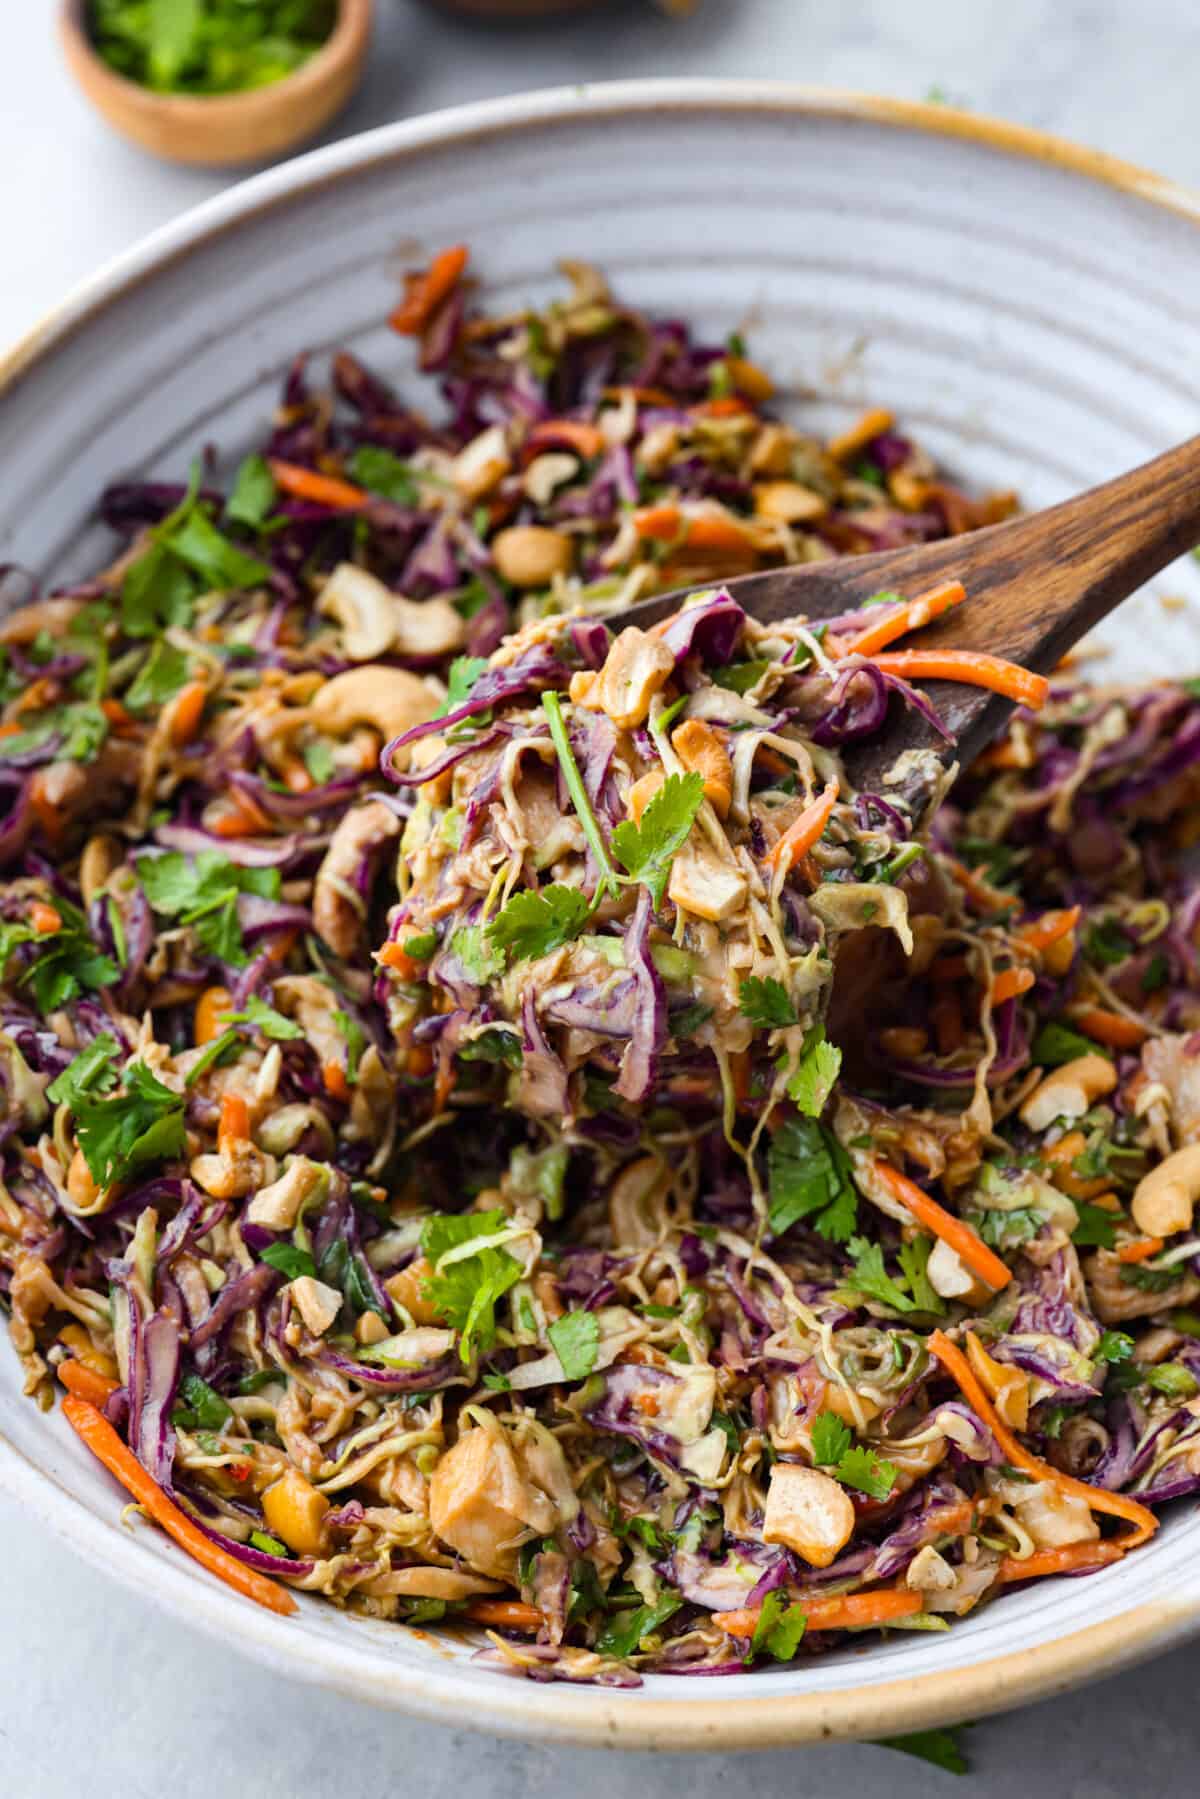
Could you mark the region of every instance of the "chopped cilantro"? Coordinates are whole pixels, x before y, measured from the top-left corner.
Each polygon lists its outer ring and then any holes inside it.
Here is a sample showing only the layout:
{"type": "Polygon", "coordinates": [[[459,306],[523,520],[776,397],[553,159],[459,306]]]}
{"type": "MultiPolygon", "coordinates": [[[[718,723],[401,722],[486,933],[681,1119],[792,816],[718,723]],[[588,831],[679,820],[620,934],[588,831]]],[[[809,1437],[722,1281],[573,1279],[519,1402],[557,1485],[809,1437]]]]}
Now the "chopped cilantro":
{"type": "Polygon", "coordinates": [[[223,1016],[221,1022],[228,1025],[237,1024],[251,1024],[264,1036],[272,1040],[299,1040],[304,1038],[305,1033],[301,1026],[284,1016],[255,995],[250,995],[247,999],[243,1010],[223,1016]]]}
{"type": "Polygon", "coordinates": [[[1115,1214],[1086,1202],[1076,1202],[1077,1212],[1077,1223],[1071,1234],[1072,1243],[1079,1247],[1089,1247],[1096,1246],[1111,1250],[1115,1245],[1115,1214]]]}
{"type": "Polygon", "coordinates": [[[591,916],[592,905],[579,889],[556,883],[537,891],[516,892],[486,929],[487,942],[514,960],[536,959],[562,947],[579,934],[591,916]]]}
{"type": "Polygon", "coordinates": [[[130,1062],[123,1072],[124,1091],[99,1099],[87,1093],[78,1094],[71,1103],[77,1141],[97,1186],[107,1187],[147,1165],[182,1153],[185,1146],[184,1099],[161,1083],[142,1062],[130,1062]]]}
{"type": "Polygon", "coordinates": [[[754,1630],[750,1651],[751,1657],[767,1653],[780,1662],[793,1660],[805,1632],[807,1620],[801,1604],[789,1604],[784,1593],[776,1588],[765,1596],[754,1630]]]}
{"type": "Polygon", "coordinates": [[[161,638],[153,647],[148,658],[124,693],[124,703],[129,710],[136,712],[143,711],[162,704],[182,688],[188,681],[190,665],[188,656],[161,638]]]}
{"type": "Polygon", "coordinates": [[[1134,1340],[1125,1333],[1109,1330],[1105,1330],[1091,1354],[1093,1361],[1114,1364],[1125,1362],[1132,1357],[1134,1349],[1134,1340]]]}
{"type": "Polygon", "coordinates": [[[411,468],[391,451],[378,446],[362,445],[350,457],[346,466],[350,478],[369,491],[401,506],[415,506],[419,496],[417,483],[411,468]]]}
{"type": "Polygon", "coordinates": [[[435,1214],[426,1220],[421,1233],[421,1253],[435,1271],[423,1284],[423,1293],[438,1314],[460,1334],[459,1352],[463,1363],[469,1362],[476,1350],[486,1351],[495,1340],[495,1303],[521,1278],[521,1264],[500,1246],[488,1244],[472,1251],[466,1247],[474,1240],[496,1236],[510,1223],[503,1211],[459,1215],[435,1214]]]}
{"type": "Polygon", "coordinates": [[[852,1237],[846,1247],[855,1262],[853,1272],[846,1281],[854,1290],[892,1310],[904,1313],[916,1309],[915,1301],[907,1296],[886,1272],[882,1247],[862,1237],[852,1237]]]}
{"type": "Polygon", "coordinates": [[[311,1252],[292,1243],[280,1241],[270,1244],[262,1251],[259,1259],[280,1272],[290,1281],[302,1277],[315,1278],[317,1270],[311,1252]]]}
{"type": "Polygon", "coordinates": [[[620,1612],[610,1618],[596,1640],[595,1648],[599,1654],[625,1658],[637,1652],[640,1644],[673,1616],[683,1603],[682,1595],[668,1588],[653,1605],[644,1604],[630,1611],[620,1612]]]}
{"type": "Polygon", "coordinates": [[[1051,1022],[1042,1026],[1034,1040],[1031,1052],[1032,1059],[1036,1064],[1046,1067],[1062,1065],[1086,1054],[1110,1054],[1103,1046],[1062,1024],[1051,1022]]]}
{"type": "Polygon", "coordinates": [[[550,1343],[562,1366],[565,1379],[569,1381],[581,1380],[591,1373],[595,1365],[599,1340],[599,1325],[594,1313],[586,1311],[570,1311],[550,1325],[547,1332],[550,1343]]]}
{"type": "Polygon", "coordinates": [[[451,664],[447,679],[447,699],[435,717],[443,717],[461,707],[468,698],[475,684],[488,668],[486,659],[459,655],[451,664]]]}
{"type": "MultiPolygon", "coordinates": [[[[925,1730],[905,1735],[876,1740],[878,1745],[921,1759],[955,1775],[966,1775],[970,1767],[959,1741],[956,1727],[925,1730]]],[[[941,94],[931,90],[928,99],[942,102],[944,98],[941,94]]]]}
{"type": "Polygon", "coordinates": [[[172,1411],[172,1422],[182,1428],[190,1430],[199,1429],[216,1432],[221,1431],[234,1415],[229,1403],[196,1373],[187,1372],[180,1378],[178,1390],[180,1404],[172,1411]]]}
{"type": "Polygon", "coordinates": [[[237,471],[233,487],[225,506],[225,515],[229,520],[257,530],[265,523],[275,501],[277,489],[270,467],[260,454],[252,454],[243,460],[237,471]]]}
{"type": "Polygon", "coordinates": [[[324,739],[316,739],[305,745],[302,753],[305,766],[307,771],[317,785],[322,786],[333,780],[336,770],[336,765],[332,749],[324,739]]]}
{"type": "Polygon", "coordinates": [[[841,1050],[826,1040],[823,1026],[817,1026],[806,1037],[798,1062],[787,1078],[786,1089],[788,1095],[801,1112],[812,1118],[818,1117],[826,1105],[839,1073],[842,1059],[841,1050]]]}
{"type": "Polygon", "coordinates": [[[113,1059],[119,1054],[116,1037],[107,1032],[101,1034],[64,1069],[47,1088],[47,1096],[51,1101],[72,1106],[87,1095],[106,1093],[118,1084],[119,1074],[113,1059]]]}
{"type": "Polygon", "coordinates": [[[612,835],[613,852],[628,874],[649,888],[655,908],[661,908],[673,858],[688,836],[703,799],[704,783],[701,773],[692,772],[684,776],[670,775],[648,804],[638,825],[627,819],[616,827],[612,835]]]}
{"type": "Polygon", "coordinates": [[[807,1219],[821,1235],[843,1243],[854,1234],[857,1212],[857,1196],[851,1177],[851,1162],[836,1138],[813,1119],[804,1117],[787,1120],[772,1139],[768,1161],[770,1185],[769,1221],[772,1234],[778,1237],[800,1219],[807,1219]]]}
{"type": "Polygon", "coordinates": [[[821,1412],[814,1421],[811,1434],[813,1460],[817,1465],[829,1468],[838,1481],[878,1500],[886,1499],[891,1493],[897,1477],[896,1467],[867,1448],[853,1443],[851,1430],[833,1413],[821,1412]]]}
{"type": "Polygon", "coordinates": [[[928,1261],[933,1248],[933,1238],[921,1232],[910,1241],[901,1244],[896,1256],[908,1282],[914,1308],[919,1311],[939,1315],[945,1312],[945,1302],[932,1286],[927,1273],[928,1261]]]}
{"type": "Polygon", "coordinates": [[[741,981],[739,988],[739,1009],[752,1024],[765,1028],[782,1028],[798,1022],[795,1006],[783,984],[775,978],[747,977],[741,981]]]}

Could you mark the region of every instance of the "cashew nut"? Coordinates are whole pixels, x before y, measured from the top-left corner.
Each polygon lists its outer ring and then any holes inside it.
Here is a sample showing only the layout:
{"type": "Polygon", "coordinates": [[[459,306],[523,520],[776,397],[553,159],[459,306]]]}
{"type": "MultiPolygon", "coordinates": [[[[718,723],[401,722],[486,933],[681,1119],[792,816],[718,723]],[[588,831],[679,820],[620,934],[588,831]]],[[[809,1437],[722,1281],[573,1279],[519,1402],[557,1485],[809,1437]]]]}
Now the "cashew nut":
{"type": "Polygon", "coordinates": [[[493,540],[491,547],[495,565],[502,578],[521,588],[539,588],[549,586],[555,575],[568,573],[572,563],[572,546],[570,538],[560,531],[541,525],[516,525],[499,532],[493,540]]]}
{"type": "Polygon", "coordinates": [[[951,1246],[939,1237],[930,1253],[927,1266],[928,1278],[935,1291],[944,1298],[956,1300],[971,1306],[981,1306],[993,1297],[992,1291],[971,1271],[951,1246]]]}
{"type": "Polygon", "coordinates": [[[1117,1083],[1117,1073],[1112,1061],[1098,1054],[1087,1054],[1073,1060],[1050,1072],[1026,1099],[1019,1110],[1022,1121],[1034,1132],[1046,1131],[1057,1119],[1073,1120],[1083,1116],[1097,1100],[1113,1090],[1117,1083]]]}
{"type": "Polygon", "coordinates": [[[1135,1192],[1131,1207],[1134,1220],[1147,1235],[1164,1238],[1191,1229],[1195,1205],[1200,1196],[1200,1142],[1177,1150],[1142,1178],[1135,1192]]]}
{"type": "Polygon", "coordinates": [[[305,1202],[319,1189],[328,1185],[327,1172],[321,1165],[304,1156],[298,1156],[290,1163],[281,1177],[272,1184],[259,1189],[247,1208],[245,1215],[247,1222],[272,1230],[291,1230],[305,1202]]]}
{"type": "Polygon", "coordinates": [[[417,602],[400,596],[393,596],[395,619],[394,649],[401,655],[432,659],[439,658],[461,648],[466,641],[467,629],[465,620],[451,601],[443,597],[434,597],[417,602]]]}
{"type": "Polygon", "coordinates": [[[316,1336],[322,1335],[336,1320],[342,1305],[342,1293],[312,1276],[304,1275],[291,1280],[290,1287],[291,1297],[307,1328],[316,1336]]]}
{"type": "Polygon", "coordinates": [[[722,859],[708,842],[688,840],[679,848],[672,863],[668,886],[669,897],[678,908],[695,916],[716,922],[729,918],[744,905],[748,888],[748,880],[738,867],[722,859]]]}
{"type": "Polygon", "coordinates": [[[579,673],[571,679],[570,698],[588,709],[605,712],[621,729],[632,729],[645,722],[653,694],[663,687],[674,671],[675,658],[666,645],[636,627],[627,627],[616,638],[599,673],[586,678],[579,673]]]}
{"type": "Polygon", "coordinates": [[[79,875],[80,886],[85,905],[90,906],[91,902],[103,889],[111,875],[124,859],[124,847],[116,837],[106,833],[99,833],[89,839],[82,854],[79,875]]]}
{"type": "Polygon", "coordinates": [[[343,672],[318,689],[309,712],[318,729],[333,737],[345,737],[356,725],[371,725],[388,741],[434,716],[442,700],[432,685],[409,671],[374,663],[343,672]]]}
{"type": "Polygon", "coordinates": [[[784,1544],[814,1567],[828,1567],[855,1531],[855,1510],[847,1492],[830,1475],[795,1464],[778,1462],[772,1470],[763,1523],[763,1542],[784,1544]]]}
{"type": "Polygon", "coordinates": [[[755,512],[760,517],[788,524],[808,523],[821,518],[829,511],[829,504],[820,494],[795,482],[783,480],[763,483],[754,489],[755,512]]]}
{"type": "Polygon", "coordinates": [[[458,454],[453,463],[453,480],[460,493],[471,499],[478,499],[491,490],[510,468],[511,460],[503,425],[495,424],[484,430],[458,454]]]}
{"type": "Polygon", "coordinates": [[[523,488],[526,495],[535,505],[542,506],[548,505],[558,487],[571,480],[579,468],[578,458],[565,452],[552,451],[536,456],[526,469],[523,479],[523,488]]]}
{"type": "Polygon", "coordinates": [[[396,636],[395,596],[378,577],[352,563],[342,561],[325,581],[318,602],[319,610],[337,620],[342,628],[342,640],[346,655],[357,663],[371,662],[391,648],[396,636]]]}

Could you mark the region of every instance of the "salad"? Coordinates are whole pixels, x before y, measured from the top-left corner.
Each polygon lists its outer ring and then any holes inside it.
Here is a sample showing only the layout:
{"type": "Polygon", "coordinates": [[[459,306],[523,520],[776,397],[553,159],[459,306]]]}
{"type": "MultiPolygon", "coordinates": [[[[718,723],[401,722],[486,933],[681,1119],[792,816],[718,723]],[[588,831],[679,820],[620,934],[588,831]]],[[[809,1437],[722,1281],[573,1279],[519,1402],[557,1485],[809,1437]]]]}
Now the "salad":
{"type": "Polygon", "coordinates": [[[956,779],[930,821],[911,814],[903,782],[857,792],[842,757],[904,705],[937,716],[892,646],[964,594],[885,595],[842,619],[758,625],[722,584],[751,569],[956,534],[1007,514],[1012,496],[967,497],[879,410],[825,443],[774,416],[771,382],[740,341],[700,348],[684,325],[632,312],[586,267],[547,310],[493,319],[472,304],[461,248],[411,277],[393,322],[442,391],[436,421],[343,352],[321,386],[298,359],[265,443],[229,473],[203,460],[185,485],[125,480],[100,498],[115,557],[83,585],[16,595],[0,625],[0,1276],[29,1397],[66,1419],[151,1518],[217,1577],[282,1614],[303,1590],[370,1617],[486,1629],[484,1660],[530,1678],[635,1685],[645,1672],[712,1675],[808,1656],[858,1630],[941,1629],[1020,1582],[1102,1570],[1151,1537],[1160,1505],[1200,1487],[1200,973],[1197,968],[1200,687],[1184,681],[1130,691],[963,657],[953,668],[1017,702],[1008,733],[956,779]],[[650,632],[621,622],[634,599],[685,586],[690,599],[650,632]]]}

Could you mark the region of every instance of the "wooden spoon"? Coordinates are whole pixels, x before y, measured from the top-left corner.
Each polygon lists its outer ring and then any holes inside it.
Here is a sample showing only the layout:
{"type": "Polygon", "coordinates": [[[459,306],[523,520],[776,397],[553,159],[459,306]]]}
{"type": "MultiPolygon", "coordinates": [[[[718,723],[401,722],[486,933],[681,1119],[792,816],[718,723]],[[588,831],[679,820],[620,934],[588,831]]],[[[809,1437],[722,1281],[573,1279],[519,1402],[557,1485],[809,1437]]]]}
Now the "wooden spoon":
{"type": "MultiPolygon", "coordinates": [[[[1096,623],[1154,574],[1200,540],[1200,437],[1195,437],[1131,472],[1047,510],[936,543],[754,573],[728,581],[728,589],[749,614],[764,623],[800,615],[819,621],[852,611],[875,593],[895,590],[911,598],[949,578],[962,581],[968,599],[895,647],[982,650],[1046,674],[1096,623]]],[[[878,790],[905,750],[935,750],[942,763],[964,766],[1000,731],[1013,708],[1011,701],[984,689],[943,681],[929,683],[929,696],[954,740],[947,744],[912,707],[893,705],[885,731],[844,751],[847,772],[858,791],[878,790]]],[[[676,609],[685,595],[678,590],[640,603],[621,615],[620,624],[646,627],[676,609]]],[[[896,788],[920,814],[933,783],[916,775],[896,788]]]]}

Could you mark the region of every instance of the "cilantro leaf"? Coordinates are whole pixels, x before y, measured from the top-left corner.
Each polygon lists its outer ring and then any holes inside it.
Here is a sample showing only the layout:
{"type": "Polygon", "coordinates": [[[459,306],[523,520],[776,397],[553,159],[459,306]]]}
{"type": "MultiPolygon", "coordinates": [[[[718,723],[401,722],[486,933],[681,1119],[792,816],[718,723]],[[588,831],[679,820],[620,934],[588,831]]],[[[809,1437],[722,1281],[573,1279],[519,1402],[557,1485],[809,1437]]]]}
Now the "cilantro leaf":
{"type": "Polygon", "coordinates": [[[118,1084],[119,1075],[113,1061],[118,1052],[117,1039],[107,1032],[100,1035],[63,1070],[47,1088],[47,1097],[54,1102],[73,1106],[84,1096],[107,1092],[118,1084]]]}
{"type": "Polygon", "coordinates": [[[225,514],[227,519],[257,530],[264,524],[275,502],[277,489],[270,467],[260,454],[252,454],[243,460],[237,471],[231,493],[226,503],[225,514]]]}
{"type": "Polygon", "coordinates": [[[1120,1266],[1119,1277],[1123,1283],[1151,1293],[1164,1292],[1181,1279],[1180,1266],[1156,1267],[1149,1264],[1128,1264],[1120,1266]]]}
{"type": "Polygon", "coordinates": [[[289,1242],[279,1241],[268,1245],[261,1253],[259,1259],[284,1274],[288,1281],[305,1276],[316,1278],[316,1265],[310,1252],[289,1242]]]}
{"type": "Polygon", "coordinates": [[[1115,1248],[1115,1215],[1087,1202],[1076,1201],[1076,1207],[1078,1216],[1077,1223],[1071,1234],[1071,1240],[1078,1248],[1095,1246],[1107,1249],[1115,1248]]]}
{"type": "Polygon", "coordinates": [[[249,995],[242,1011],[225,1015],[220,1022],[226,1024],[251,1024],[270,1040],[303,1040],[305,1033],[301,1026],[281,1014],[255,995],[249,995]]]}
{"type": "Polygon", "coordinates": [[[738,694],[743,695],[755,686],[771,665],[765,659],[727,665],[711,671],[711,677],[715,685],[738,694]]]}
{"type": "Polygon", "coordinates": [[[570,1381],[585,1379],[594,1369],[599,1341],[599,1326],[595,1313],[584,1311],[570,1311],[548,1326],[548,1338],[563,1368],[564,1378],[570,1381]]]}
{"type": "Polygon", "coordinates": [[[1115,917],[1108,917],[1097,922],[1088,929],[1084,939],[1084,954],[1093,965],[1099,967],[1113,967],[1126,960],[1132,953],[1134,947],[1130,937],[1115,917]]]}
{"type": "Polygon", "coordinates": [[[178,1389],[180,1404],[172,1411],[172,1422],[183,1428],[219,1432],[233,1417],[233,1410],[226,1400],[198,1374],[187,1372],[180,1378],[178,1389]]]}
{"type": "Polygon", "coordinates": [[[692,772],[684,776],[672,774],[647,805],[639,825],[627,819],[614,828],[611,839],[613,852],[628,874],[649,889],[656,909],[661,907],[674,856],[687,839],[703,799],[704,783],[701,773],[692,772]]]}
{"type": "Polygon", "coordinates": [[[185,1146],[184,1099],[161,1083],[142,1062],[130,1062],[123,1073],[124,1090],[106,1099],[80,1095],[72,1103],[76,1138],[97,1186],[107,1187],[151,1163],[182,1154],[185,1146]]]}
{"type": "Polygon", "coordinates": [[[853,1442],[853,1434],[850,1429],[834,1412],[822,1411],[814,1420],[811,1435],[813,1461],[820,1466],[836,1466],[853,1442]]]}
{"type": "Polygon", "coordinates": [[[442,717],[459,708],[468,698],[475,684],[488,668],[486,659],[459,655],[451,664],[447,678],[447,699],[434,717],[442,717]]]}
{"type": "Polygon", "coordinates": [[[555,883],[537,892],[525,891],[516,893],[486,928],[488,943],[514,960],[533,959],[544,956],[561,947],[578,935],[591,916],[591,906],[585,895],[577,888],[555,883]]]}
{"type": "Polygon", "coordinates": [[[239,964],[246,961],[237,910],[238,893],[247,892],[270,898],[277,897],[280,883],[279,870],[241,868],[220,852],[205,850],[193,857],[176,852],[138,858],[135,867],[153,911],[192,927],[199,945],[211,955],[226,963],[239,964]]]}
{"type": "Polygon", "coordinates": [[[852,1182],[850,1160],[835,1137],[811,1118],[788,1119],[772,1139],[768,1161],[770,1186],[769,1221],[772,1234],[778,1237],[800,1219],[809,1219],[820,1234],[836,1242],[845,1242],[853,1235],[857,1216],[857,1194],[852,1182]]]}
{"type": "Polygon", "coordinates": [[[1091,1354],[1093,1361],[1115,1364],[1127,1361],[1132,1357],[1134,1349],[1134,1340],[1125,1333],[1111,1330],[1105,1330],[1091,1354]]]}
{"type": "Polygon", "coordinates": [[[415,506],[418,500],[418,487],[411,468],[392,452],[379,446],[361,445],[350,457],[346,466],[351,479],[371,492],[402,506],[415,506]]]}
{"type": "Polygon", "coordinates": [[[751,1656],[768,1653],[776,1660],[789,1661],[794,1657],[805,1632],[807,1619],[800,1604],[788,1604],[786,1597],[778,1588],[767,1594],[763,1602],[751,1641],[751,1656]]]}
{"type": "Polygon", "coordinates": [[[199,504],[194,504],[177,523],[166,522],[156,534],[160,544],[214,591],[250,588],[269,580],[270,568],[259,558],[247,553],[220,532],[199,504]]]}
{"type": "Polygon", "coordinates": [[[847,1284],[866,1297],[875,1300],[890,1309],[903,1313],[916,1309],[914,1300],[908,1297],[886,1272],[882,1247],[862,1237],[850,1238],[848,1248],[855,1264],[853,1274],[847,1278],[847,1284]]]}
{"type": "Polygon", "coordinates": [[[474,1239],[495,1236],[510,1223],[506,1215],[499,1210],[481,1214],[455,1215],[435,1214],[426,1220],[421,1233],[421,1253],[435,1270],[423,1283],[423,1294],[441,1318],[460,1333],[459,1354],[464,1363],[470,1362],[476,1350],[486,1351],[495,1340],[495,1304],[521,1277],[521,1264],[501,1247],[488,1244],[472,1252],[468,1247],[474,1239]]]}
{"type": "Polygon", "coordinates": [[[124,694],[124,703],[129,710],[137,712],[162,704],[182,688],[188,681],[190,665],[189,658],[164,639],[160,639],[124,694]]]}
{"type": "Polygon", "coordinates": [[[523,1064],[524,1052],[520,1035],[513,1029],[498,1025],[483,1030],[462,1044],[458,1052],[460,1061],[501,1064],[518,1070],[523,1064]]]}
{"type": "Polygon", "coordinates": [[[59,897],[54,903],[62,922],[59,931],[42,934],[20,920],[0,924],[0,972],[4,972],[15,949],[27,943],[35,947],[35,957],[16,977],[17,984],[31,986],[37,1007],[44,1017],[78,996],[81,990],[98,990],[117,981],[119,971],[111,959],[97,950],[88,932],[82,912],[59,897]]]}
{"type": "Polygon", "coordinates": [[[407,939],[402,945],[405,952],[413,961],[424,962],[431,959],[438,947],[438,937],[436,931],[430,930],[407,939]]]}
{"type": "Polygon", "coordinates": [[[969,1770],[969,1764],[957,1737],[957,1728],[938,1728],[877,1740],[877,1744],[926,1761],[954,1775],[966,1775],[969,1770]]]}
{"type": "Polygon", "coordinates": [[[187,569],[174,559],[161,544],[155,543],[125,571],[121,591],[121,625],[125,635],[136,638],[157,636],[166,625],[188,626],[191,622],[197,584],[187,569]]]}
{"type": "Polygon", "coordinates": [[[501,956],[493,950],[490,940],[483,929],[477,926],[465,926],[454,932],[449,945],[450,953],[457,957],[468,980],[480,987],[503,972],[503,961],[501,956]]]}
{"type": "Polygon", "coordinates": [[[98,704],[89,701],[56,707],[39,714],[26,730],[15,732],[0,740],[0,761],[27,755],[49,746],[56,760],[92,761],[108,736],[109,722],[98,704]]]}
{"type": "Polygon", "coordinates": [[[765,1028],[782,1028],[797,1022],[795,1006],[782,982],[774,978],[747,977],[739,983],[739,1009],[752,1024],[765,1028]]]}
{"type": "Polygon", "coordinates": [[[933,1246],[933,1238],[921,1232],[909,1242],[900,1244],[897,1256],[909,1286],[914,1308],[918,1311],[940,1315],[946,1311],[945,1302],[932,1286],[927,1274],[927,1266],[933,1246]]]}
{"type": "Polygon", "coordinates": [[[1144,1384],[1171,1399],[1182,1401],[1193,1398],[1199,1389],[1195,1376],[1179,1362],[1167,1362],[1152,1367],[1145,1373],[1144,1384]]]}
{"type": "Polygon", "coordinates": [[[683,1602],[682,1595],[668,1588],[653,1605],[642,1605],[632,1610],[618,1613],[610,1619],[598,1636],[595,1647],[599,1654],[624,1658],[636,1653],[641,1642],[652,1634],[678,1610],[683,1602]]]}
{"type": "Polygon", "coordinates": [[[834,1471],[836,1477],[842,1484],[853,1488],[876,1500],[882,1501],[890,1496],[899,1473],[894,1465],[863,1446],[855,1445],[845,1452],[834,1471]]]}
{"type": "Polygon", "coordinates": [[[824,1108],[839,1074],[842,1060],[842,1051],[826,1039],[823,1026],[817,1026],[806,1038],[797,1064],[788,1077],[785,1090],[800,1111],[813,1118],[818,1117],[824,1108]]]}
{"type": "Polygon", "coordinates": [[[1032,1061],[1043,1067],[1059,1066],[1087,1054],[1109,1054],[1104,1046],[1057,1022],[1052,1022],[1042,1026],[1034,1040],[1031,1051],[1032,1061]]]}

